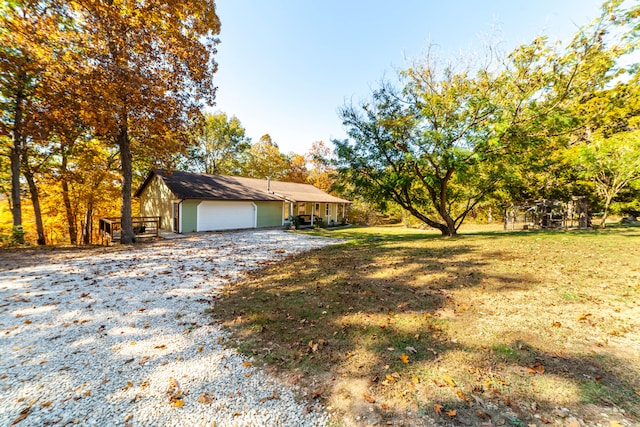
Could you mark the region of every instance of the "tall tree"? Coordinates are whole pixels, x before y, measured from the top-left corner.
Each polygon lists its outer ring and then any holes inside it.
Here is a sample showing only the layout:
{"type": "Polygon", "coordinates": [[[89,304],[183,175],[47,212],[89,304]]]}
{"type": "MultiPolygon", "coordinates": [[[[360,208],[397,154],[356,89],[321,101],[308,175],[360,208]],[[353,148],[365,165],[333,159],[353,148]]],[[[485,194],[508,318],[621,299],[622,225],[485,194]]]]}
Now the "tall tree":
{"type": "Polygon", "coordinates": [[[496,188],[497,184],[512,173],[512,165],[520,163],[527,151],[545,152],[548,143],[573,130],[579,124],[569,115],[572,102],[603,86],[612,76],[611,69],[619,52],[617,47],[609,48],[603,40],[610,22],[606,14],[579,33],[564,52],[552,49],[545,38],[539,38],[530,44],[519,47],[506,58],[501,68],[490,62],[477,66],[448,64],[441,68],[439,60],[430,55],[425,60],[401,73],[402,91],[386,83],[374,92],[371,100],[359,106],[347,105],[340,112],[350,140],[336,141],[339,169],[343,182],[351,183],[365,199],[383,206],[393,200],[417,218],[446,235],[454,235],[471,210],[496,188]]]}
{"type": "Polygon", "coordinates": [[[161,155],[183,149],[188,140],[188,125],[199,115],[202,103],[212,104],[216,93],[212,77],[218,67],[213,58],[220,25],[213,0],[188,0],[177,2],[169,2],[158,0],[78,0],[69,2],[69,9],[86,38],[83,52],[87,59],[82,70],[91,94],[88,105],[94,112],[96,134],[113,144],[119,149],[122,180],[122,243],[131,243],[134,239],[131,202],[132,192],[132,153],[138,150],[156,152],[161,155]]]}
{"type": "MultiPolygon", "coordinates": [[[[22,225],[22,209],[20,177],[23,165],[29,164],[25,150],[30,138],[25,130],[31,118],[32,112],[32,103],[36,95],[37,88],[42,85],[42,72],[46,65],[46,54],[47,36],[55,34],[55,20],[46,3],[30,0],[3,0],[0,4],[0,107],[2,111],[0,118],[0,133],[11,138],[9,153],[11,173],[11,194],[13,225],[16,232],[16,240],[20,243],[24,242],[21,231],[22,225]]],[[[38,203],[37,194],[34,190],[32,176],[29,176],[29,184],[37,210],[38,203]]],[[[39,220],[38,235],[38,243],[45,243],[39,220]]]]}
{"type": "Polygon", "coordinates": [[[324,191],[329,192],[331,191],[334,181],[333,176],[335,169],[333,166],[334,158],[333,150],[326,144],[322,141],[315,141],[310,148],[307,156],[311,168],[307,182],[324,191]]]}
{"type": "Polygon", "coordinates": [[[307,158],[303,155],[293,153],[288,155],[288,170],[286,175],[284,179],[289,182],[303,183],[307,183],[309,172],[307,168],[307,158]]]}
{"type": "Polygon", "coordinates": [[[287,159],[280,151],[278,146],[268,134],[264,134],[256,143],[252,144],[246,159],[242,164],[241,175],[260,179],[282,179],[288,174],[289,166],[287,159]]]}
{"type": "Polygon", "coordinates": [[[209,174],[219,174],[232,175],[238,172],[241,158],[250,147],[250,140],[245,134],[245,129],[238,118],[234,116],[229,118],[223,111],[210,114],[205,114],[202,120],[198,121],[193,132],[196,144],[191,150],[188,162],[191,169],[209,174]]]}
{"type": "Polygon", "coordinates": [[[604,211],[601,221],[601,227],[605,226],[611,203],[617,195],[634,181],[640,180],[640,129],[632,132],[620,132],[605,138],[600,134],[595,136],[589,144],[582,144],[577,147],[578,155],[575,159],[584,177],[594,183],[596,192],[604,202],[604,211]]]}

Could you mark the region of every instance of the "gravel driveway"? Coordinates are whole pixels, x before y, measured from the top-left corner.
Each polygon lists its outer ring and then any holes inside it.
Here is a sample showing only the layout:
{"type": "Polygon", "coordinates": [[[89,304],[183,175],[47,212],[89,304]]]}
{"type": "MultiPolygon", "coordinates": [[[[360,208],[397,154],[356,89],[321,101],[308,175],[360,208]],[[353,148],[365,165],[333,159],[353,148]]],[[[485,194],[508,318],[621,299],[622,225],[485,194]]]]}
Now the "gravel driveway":
{"type": "Polygon", "coordinates": [[[232,349],[230,338],[206,311],[224,285],[242,276],[243,272],[294,253],[330,244],[335,241],[272,230],[209,234],[136,246],[88,250],[22,251],[0,254],[0,426],[62,425],[203,426],[318,426],[327,424],[327,416],[295,401],[292,389],[252,366],[251,362],[232,349]]]}

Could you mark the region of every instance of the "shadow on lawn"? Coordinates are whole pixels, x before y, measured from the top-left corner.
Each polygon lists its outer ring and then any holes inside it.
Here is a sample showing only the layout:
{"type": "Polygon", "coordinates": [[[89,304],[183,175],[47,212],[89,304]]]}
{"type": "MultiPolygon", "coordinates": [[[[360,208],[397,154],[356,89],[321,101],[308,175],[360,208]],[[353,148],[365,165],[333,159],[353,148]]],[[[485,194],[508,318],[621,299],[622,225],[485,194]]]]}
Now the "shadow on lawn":
{"type": "MultiPolygon", "coordinates": [[[[469,287],[482,287],[490,281],[492,291],[505,292],[522,289],[523,283],[531,290],[538,281],[529,274],[509,275],[491,273],[490,262],[506,255],[498,251],[480,251],[464,238],[440,239],[437,246],[413,244],[426,236],[410,234],[380,238],[372,236],[338,246],[313,251],[251,274],[248,280],[230,286],[215,306],[215,316],[234,331],[240,351],[257,356],[278,370],[291,382],[307,388],[307,396],[321,398],[344,413],[361,414],[362,423],[405,420],[407,406],[414,408],[413,416],[435,417],[446,424],[480,423],[481,411],[488,417],[502,414],[533,422],[533,409],[526,411],[499,394],[481,386],[436,384],[430,375],[438,368],[442,357],[457,352],[472,354],[481,358],[488,373],[496,366],[531,366],[538,362],[550,372],[577,385],[584,393],[584,400],[596,400],[605,406],[633,402],[628,408],[636,419],[640,414],[630,383],[608,372],[606,366],[595,363],[593,358],[575,359],[542,353],[524,343],[520,343],[511,358],[503,359],[499,353],[483,348],[467,348],[447,334],[448,315],[467,309],[453,299],[452,290],[469,287]],[[457,411],[456,418],[434,413],[434,403],[457,411]],[[492,401],[494,410],[485,408],[480,401],[492,401]],[[450,400],[437,387],[449,387],[450,400]],[[433,390],[443,396],[443,400],[433,401],[433,390]],[[595,378],[601,378],[594,388],[595,378]],[[475,394],[480,400],[468,396],[475,394]]],[[[554,408],[555,401],[520,390],[519,396],[548,408],[554,408]]],[[[403,421],[410,426],[416,419],[403,421]]]]}

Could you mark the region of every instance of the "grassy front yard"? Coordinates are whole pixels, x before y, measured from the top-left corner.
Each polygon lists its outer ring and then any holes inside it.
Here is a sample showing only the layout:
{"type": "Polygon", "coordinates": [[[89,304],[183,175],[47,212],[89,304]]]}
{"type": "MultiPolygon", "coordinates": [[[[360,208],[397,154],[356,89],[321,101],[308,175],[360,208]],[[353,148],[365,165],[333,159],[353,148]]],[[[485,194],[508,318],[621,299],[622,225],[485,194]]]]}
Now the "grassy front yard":
{"type": "Polygon", "coordinates": [[[525,233],[477,232],[446,240],[433,233],[391,227],[321,231],[325,235],[350,239],[344,244],[310,252],[251,274],[248,279],[229,287],[213,311],[234,333],[236,346],[290,382],[300,385],[309,397],[322,400],[335,414],[337,422],[344,425],[386,424],[417,425],[433,423],[448,425],[539,425],[577,422],[630,425],[640,424],[640,228],[630,228],[591,232],[531,232],[525,233]]]}

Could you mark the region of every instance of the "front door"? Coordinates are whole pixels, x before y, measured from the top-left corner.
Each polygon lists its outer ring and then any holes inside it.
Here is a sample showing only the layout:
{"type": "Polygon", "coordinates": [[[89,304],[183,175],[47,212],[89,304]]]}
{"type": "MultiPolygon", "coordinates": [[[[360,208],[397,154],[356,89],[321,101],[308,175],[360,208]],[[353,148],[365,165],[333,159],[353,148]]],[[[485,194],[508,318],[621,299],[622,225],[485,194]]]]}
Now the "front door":
{"type": "Polygon", "coordinates": [[[173,232],[178,233],[180,232],[180,226],[179,228],[180,221],[180,217],[179,213],[180,209],[180,203],[178,202],[173,202],[173,232]]]}

